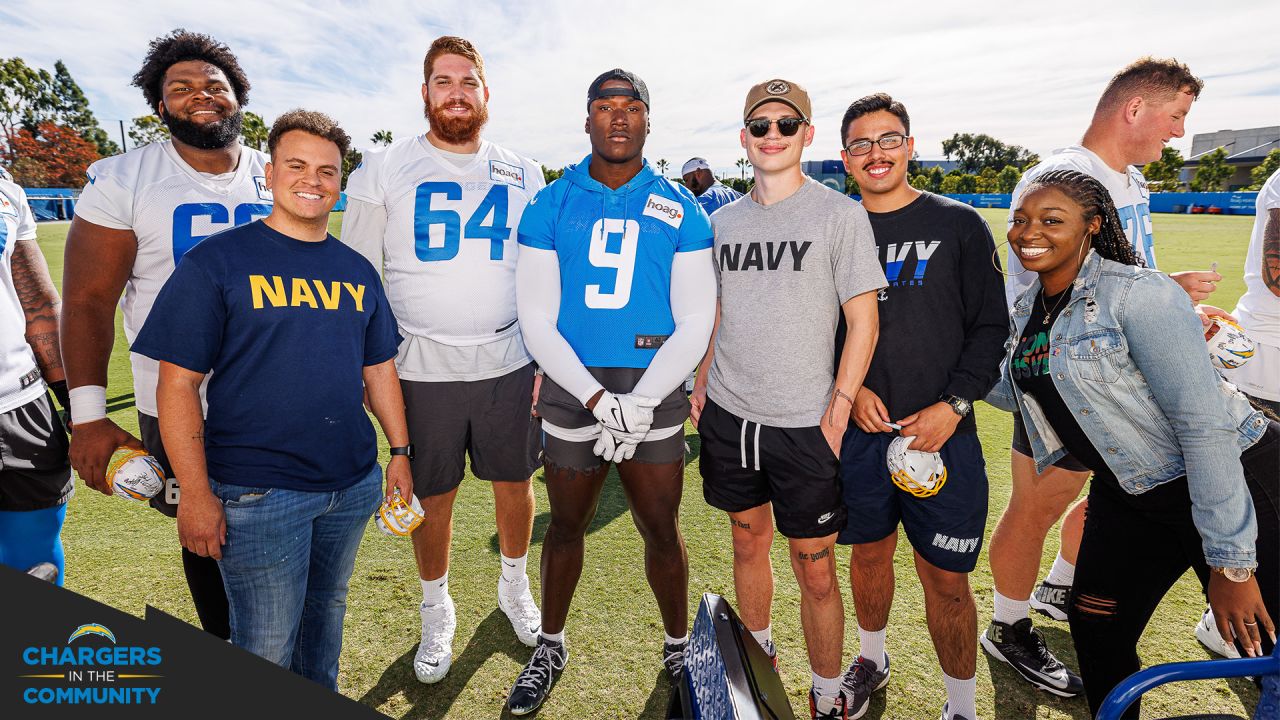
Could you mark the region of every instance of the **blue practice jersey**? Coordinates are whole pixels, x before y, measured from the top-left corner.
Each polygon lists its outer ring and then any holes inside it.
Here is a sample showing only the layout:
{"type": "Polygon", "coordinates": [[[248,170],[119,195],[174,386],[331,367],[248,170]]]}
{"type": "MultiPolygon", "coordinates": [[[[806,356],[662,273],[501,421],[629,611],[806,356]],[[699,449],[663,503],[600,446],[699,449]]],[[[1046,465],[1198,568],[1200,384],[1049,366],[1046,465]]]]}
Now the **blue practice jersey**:
{"type": "Polygon", "coordinates": [[[721,207],[741,197],[741,193],[717,181],[696,198],[708,215],[712,214],[721,207]]]}
{"type": "Polygon", "coordinates": [[[675,327],[670,305],[671,269],[675,253],[702,250],[712,247],[712,231],[708,217],[689,190],[653,173],[647,162],[633,179],[614,191],[589,176],[590,155],[580,163],[566,169],[564,177],[539,192],[525,210],[518,229],[518,243],[523,246],[557,252],[561,278],[561,297],[557,327],[585,367],[618,367],[645,368],[675,327]]]}

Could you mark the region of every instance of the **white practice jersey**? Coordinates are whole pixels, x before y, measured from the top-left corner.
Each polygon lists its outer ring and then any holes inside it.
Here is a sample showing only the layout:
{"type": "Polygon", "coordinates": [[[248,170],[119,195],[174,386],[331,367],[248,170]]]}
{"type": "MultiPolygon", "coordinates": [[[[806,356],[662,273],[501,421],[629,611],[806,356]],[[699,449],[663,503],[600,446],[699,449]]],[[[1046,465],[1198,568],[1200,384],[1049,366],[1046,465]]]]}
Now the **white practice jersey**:
{"type": "MultiPolygon", "coordinates": [[[[131,345],[144,324],[158,294],[182,255],[211,234],[270,215],[273,195],[266,189],[264,168],[269,156],[259,151],[242,146],[237,170],[216,177],[198,172],[181,159],[171,142],[154,143],[94,163],[88,170],[88,182],[75,207],[75,214],[85,221],[109,228],[132,231],[137,239],[137,254],[121,303],[125,335],[131,345]]],[[[131,352],[131,361],[137,410],[151,416],[157,415],[155,394],[158,377],[158,361],[131,352]]]]}
{"type": "Polygon", "coordinates": [[[12,259],[17,242],[36,239],[36,224],[22,188],[7,180],[0,179],[0,413],[4,413],[30,402],[44,393],[45,388],[34,353],[25,339],[26,319],[14,286],[12,274],[12,259]]]}
{"type": "Polygon", "coordinates": [[[1276,171],[1264,184],[1257,196],[1255,221],[1245,263],[1244,275],[1246,291],[1239,300],[1234,313],[1252,338],[1273,347],[1280,347],[1280,298],[1271,293],[1262,279],[1261,272],[1264,233],[1270,212],[1280,208],[1280,171],[1276,171]]]}
{"type": "MultiPolygon", "coordinates": [[[[1013,192],[1010,209],[1010,220],[1027,185],[1037,176],[1051,170],[1074,170],[1091,176],[1100,181],[1109,192],[1126,235],[1132,244],[1138,256],[1144,259],[1149,268],[1156,268],[1149,203],[1149,190],[1145,179],[1138,168],[1131,166],[1123,173],[1111,169],[1099,156],[1083,146],[1073,146],[1057,150],[1053,154],[1025,172],[1013,192]]],[[[1007,267],[1006,298],[1011,307],[1017,297],[1031,285],[1036,274],[1025,271],[1011,248],[1007,252],[1007,267]]]]}
{"type": "Polygon", "coordinates": [[[381,242],[382,267],[389,302],[403,334],[428,338],[442,345],[463,347],[485,345],[518,334],[514,277],[518,250],[516,231],[526,205],[544,185],[541,168],[530,160],[483,140],[472,161],[459,167],[420,135],[363,153],[363,163],[351,174],[346,191],[349,198],[386,209],[386,226],[383,238],[342,237],[367,257],[378,255],[376,243],[381,242]]]}

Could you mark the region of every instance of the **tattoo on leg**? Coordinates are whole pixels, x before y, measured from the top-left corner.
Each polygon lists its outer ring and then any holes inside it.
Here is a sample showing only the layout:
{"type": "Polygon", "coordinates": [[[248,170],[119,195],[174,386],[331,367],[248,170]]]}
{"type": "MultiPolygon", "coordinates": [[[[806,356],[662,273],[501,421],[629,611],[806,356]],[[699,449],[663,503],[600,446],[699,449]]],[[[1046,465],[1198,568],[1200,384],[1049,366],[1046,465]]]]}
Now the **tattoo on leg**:
{"type": "Polygon", "coordinates": [[[823,548],[823,549],[813,553],[798,552],[797,555],[798,559],[803,560],[808,560],[811,562],[816,562],[827,557],[830,553],[830,548],[823,548]]]}
{"type": "Polygon", "coordinates": [[[751,527],[749,523],[741,521],[731,517],[730,520],[732,525],[744,529],[750,529],[751,527]]]}

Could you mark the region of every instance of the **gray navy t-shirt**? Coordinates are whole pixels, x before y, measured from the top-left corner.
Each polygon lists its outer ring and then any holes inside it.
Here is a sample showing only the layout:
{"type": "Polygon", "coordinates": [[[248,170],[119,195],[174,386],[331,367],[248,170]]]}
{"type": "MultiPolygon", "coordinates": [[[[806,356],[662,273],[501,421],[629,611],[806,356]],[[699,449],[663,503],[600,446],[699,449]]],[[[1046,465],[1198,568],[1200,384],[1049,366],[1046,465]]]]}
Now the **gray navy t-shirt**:
{"type": "Polygon", "coordinates": [[[722,408],[746,420],[776,427],[808,427],[818,425],[834,388],[834,336],[842,304],[854,296],[887,286],[867,214],[859,203],[808,178],[791,197],[769,206],[760,205],[748,195],[718,210],[712,219],[715,234],[714,249],[720,296],[720,321],[708,386],[708,395],[722,408]]]}

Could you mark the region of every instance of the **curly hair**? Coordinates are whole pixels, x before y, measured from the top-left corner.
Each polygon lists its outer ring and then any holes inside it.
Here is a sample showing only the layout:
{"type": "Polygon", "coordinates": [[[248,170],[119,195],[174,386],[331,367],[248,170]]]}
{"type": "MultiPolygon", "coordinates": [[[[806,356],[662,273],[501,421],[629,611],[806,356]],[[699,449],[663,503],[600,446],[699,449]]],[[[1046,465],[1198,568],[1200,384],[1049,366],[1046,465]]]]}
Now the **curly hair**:
{"type": "Polygon", "coordinates": [[[1092,176],[1073,170],[1053,170],[1035,177],[1023,192],[1023,197],[1035,189],[1047,186],[1058,189],[1083,208],[1082,218],[1087,222],[1096,216],[1102,220],[1099,232],[1091,238],[1093,248],[1104,258],[1121,264],[1145,267],[1145,263],[1135,252],[1131,243],[1125,234],[1115,206],[1109,192],[1102,183],[1092,176]]]}
{"type": "Polygon", "coordinates": [[[237,59],[227,46],[208,35],[192,32],[179,28],[166,35],[152,40],[141,68],[132,78],[132,85],[141,89],[148,106],[154,111],[163,97],[162,87],[164,75],[171,66],[179,62],[196,60],[206,62],[221,69],[230,82],[240,106],[247,105],[251,85],[237,59]]]}
{"type": "Polygon", "coordinates": [[[284,113],[274,121],[268,139],[269,154],[274,158],[276,148],[280,139],[285,133],[295,130],[299,130],[332,142],[337,145],[341,156],[345,157],[350,148],[351,140],[347,133],[329,116],[319,112],[298,108],[284,113]]]}

